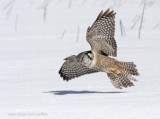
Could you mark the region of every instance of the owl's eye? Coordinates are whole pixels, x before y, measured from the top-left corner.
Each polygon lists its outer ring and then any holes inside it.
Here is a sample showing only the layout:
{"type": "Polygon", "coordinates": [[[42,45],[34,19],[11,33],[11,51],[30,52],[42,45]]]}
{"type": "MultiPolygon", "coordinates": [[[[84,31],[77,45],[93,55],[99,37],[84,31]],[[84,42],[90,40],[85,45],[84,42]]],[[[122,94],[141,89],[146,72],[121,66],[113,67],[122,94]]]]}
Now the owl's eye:
{"type": "Polygon", "coordinates": [[[86,57],[81,57],[83,58],[79,61],[82,63],[85,58],[86,57]]]}

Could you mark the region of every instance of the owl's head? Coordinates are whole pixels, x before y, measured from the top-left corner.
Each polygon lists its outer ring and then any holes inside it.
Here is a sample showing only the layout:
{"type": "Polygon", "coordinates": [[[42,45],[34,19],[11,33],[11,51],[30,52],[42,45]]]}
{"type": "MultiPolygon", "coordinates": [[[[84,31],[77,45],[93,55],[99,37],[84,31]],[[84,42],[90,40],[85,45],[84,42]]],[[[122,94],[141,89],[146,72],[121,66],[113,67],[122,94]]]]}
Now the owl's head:
{"type": "Polygon", "coordinates": [[[85,52],[84,52],[80,54],[79,55],[79,60],[82,65],[89,67],[91,64],[93,60],[93,55],[91,51],[87,51],[85,52]]]}

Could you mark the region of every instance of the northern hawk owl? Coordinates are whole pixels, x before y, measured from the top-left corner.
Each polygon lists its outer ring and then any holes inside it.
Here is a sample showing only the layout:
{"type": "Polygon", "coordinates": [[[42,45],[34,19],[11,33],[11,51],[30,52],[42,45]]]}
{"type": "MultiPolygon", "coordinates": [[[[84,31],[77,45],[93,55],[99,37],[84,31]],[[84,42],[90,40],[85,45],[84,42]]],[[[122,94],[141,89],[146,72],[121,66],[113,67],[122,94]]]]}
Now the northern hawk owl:
{"type": "Polygon", "coordinates": [[[104,13],[101,11],[98,16],[94,23],[93,23],[91,27],[88,27],[86,35],[86,38],[88,42],[91,46],[91,51],[86,51],[81,53],[77,55],[73,55],[64,59],[65,60],[66,60],[62,66],[59,71],[60,76],[65,80],[68,81],[76,77],[78,77],[87,74],[98,72],[106,72],[108,76],[115,88],[117,88],[121,89],[124,87],[129,87],[134,86],[133,82],[131,81],[137,81],[132,75],[138,76],[139,74],[134,63],[135,62],[124,62],[118,61],[115,59],[108,56],[111,56],[116,57],[117,55],[117,46],[116,42],[114,38],[115,24],[115,15],[114,11],[110,11],[108,8],[104,13]]]}

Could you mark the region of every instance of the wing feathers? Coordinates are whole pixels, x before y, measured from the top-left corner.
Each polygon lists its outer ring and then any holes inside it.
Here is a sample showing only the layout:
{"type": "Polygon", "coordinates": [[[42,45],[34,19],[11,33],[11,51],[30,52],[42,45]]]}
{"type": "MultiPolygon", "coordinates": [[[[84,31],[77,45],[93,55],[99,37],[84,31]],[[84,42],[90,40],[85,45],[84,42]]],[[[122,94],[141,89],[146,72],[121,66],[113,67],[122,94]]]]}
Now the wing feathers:
{"type": "Polygon", "coordinates": [[[99,14],[95,21],[96,21],[101,18],[101,17],[103,14],[103,9],[99,14]]]}
{"type": "Polygon", "coordinates": [[[59,72],[60,75],[63,79],[64,80],[68,81],[74,78],[87,74],[98,72],[99,71],[92,70],[94,69],[86,68],[88,67],[82,65],[78,60],[77,56],[73,56],[75,55],[68,57],[67,56],[66,60],[60,69],[59,72]]]}
{"type": "Polygon", "coordinates": [[[117,56],[117,46],[116,42],[114,38],[115,24],[115,20],[114,22],[115,15],[114,11],[109,12],[111,11],[108,8],[103,14],[103,11],[100,12],[96,20],[93,24],[92,26],[87,29],[87,33],[86,38],[87,40],[91,46],[93,52],[99,52],[100,54],[100,51],[104,52],[106,55],[111,56],[115,56],[113,57],[117,56]]]}
{"type": "Polygon", "coordinates": [[[110,9],[108,9],[104,12],[103,16],[106,16],[109,12],[110,9]]]}
{"type": "Polygon", "coordinates": [[[112,11],[105,16],[109,17],[112,17],[113,13],[114,15],[114,10],[112,11]]]}

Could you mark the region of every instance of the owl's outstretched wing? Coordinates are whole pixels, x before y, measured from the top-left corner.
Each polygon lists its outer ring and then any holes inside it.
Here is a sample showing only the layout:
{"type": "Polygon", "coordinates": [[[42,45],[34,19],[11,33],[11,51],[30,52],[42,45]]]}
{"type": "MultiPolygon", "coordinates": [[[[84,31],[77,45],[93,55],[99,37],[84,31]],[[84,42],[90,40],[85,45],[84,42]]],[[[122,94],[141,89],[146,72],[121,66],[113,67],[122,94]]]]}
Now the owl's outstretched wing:
{"type": "Polygon", "coordinates": [[[92,50],[92,52],[96,52],[98,53],[103,52],[107,55],[116,57],[117,55],[117,46],[116,42],[114,38],[115,26],[115,15],[114,11],[111,11],[110,13],[109,9],[107,10],[103,13],[103,11],[101,11],[97,18],[91,27],[88,27],[86,37],[87,40],[91,46],[92,50]]]}
{"type": "Polygon", "coordinates": [[[62,80],[66,80],[67,81],[72,79],[76,77],[82,76],[83,75],[98,72],[94,70],[87,67],[83,65],[78,61],[78,57],[74,55],[69,57],[68,57],[64,60],[66,60],[59,71],[60,76],[64,79],[62,80]]]}

